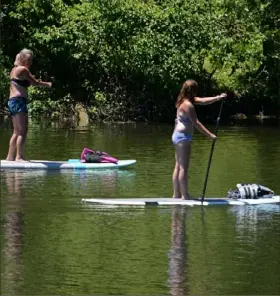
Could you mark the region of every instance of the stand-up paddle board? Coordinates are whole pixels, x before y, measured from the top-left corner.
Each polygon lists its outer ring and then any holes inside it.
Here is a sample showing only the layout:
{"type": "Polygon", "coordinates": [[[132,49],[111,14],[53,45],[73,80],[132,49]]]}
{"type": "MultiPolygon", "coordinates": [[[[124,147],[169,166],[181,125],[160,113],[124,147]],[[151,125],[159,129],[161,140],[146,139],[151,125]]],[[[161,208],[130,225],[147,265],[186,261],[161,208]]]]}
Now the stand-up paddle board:
{"type": "Polygon", "coordinates": [[[67,161],[53,161],[39,160],[21,161],[23,162],[17,161],[12,161],[0,160],[0,169],[32,169],[53,170],[62,170],[66,169],[70,170],[81,169],[113,169],[130,166],[136,163],[136,160],[119,160],[118,163],[87,163],[81,162],[77,159],[71,159],[67,161]]]}
{"type": "Polygon", "coordinates": [[[168,198],[144,198],[122,199],[82,199],[82,201],[87,203],[94,204],[110,205],[127,206],[148,206],[152,205],[157,206],[169,206],[176,205],[193,206],[224,205],[248,205],[271,204],[280,204],[280,196],[274,196],[270,198],[248,199],[240,199],[218,198],[208,198],[204,199],[203,204],[201,199],[184,200],[180,199],[168,198]]]}

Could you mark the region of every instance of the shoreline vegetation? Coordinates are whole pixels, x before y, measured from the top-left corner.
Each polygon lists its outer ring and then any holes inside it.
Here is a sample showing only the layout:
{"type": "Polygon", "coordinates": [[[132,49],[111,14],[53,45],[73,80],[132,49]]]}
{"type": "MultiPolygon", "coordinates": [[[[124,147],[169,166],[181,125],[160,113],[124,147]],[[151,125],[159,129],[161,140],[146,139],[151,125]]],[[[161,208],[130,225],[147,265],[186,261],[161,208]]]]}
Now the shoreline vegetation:
{"type": "MultiPolygon", "coordinates": [[[[73,106],[71,112],[62,113],[58,110],[52,115],[45,116],[44,114],[38,114],[29,116],[36,120],[51,120],[55,122],[62,122],[71,124],[71,125],[83,127],[90,125],[92,123],[112,123],[117,124],[138,123],[144,122],[148,124],[158,122],[157,120],[149,120],[148,118],[144,118],[137,119],[137,118],[126,120],[95,120],[83,105],[79,104],[73,106]]],[[[280,125],[280,117],[275,115],[266,115],[260,114],[247,116],[247,115],[242,113],[238,113],[226,118],[222,115],[221,121],[226,124],[241,124],[245,123],[254,124],[258,123],[265,124],[280,125]]],[[[4,112],[0,112],[0,122],[3,124],[10,116],[8,112],[4,110],[4,112]]],[[[203,120],[208,123],[215,123],[216,117],[215,119],[216,113],[215,116],[206,116],[203,120]]],[[[161,123],[168,123],[172,124],[174,121],[168,122],[162,120],[161,123]]]]}
{"type": "MultiPolygon", "coordinates": [[[[38,79],[54,82],[52,90],[29,88],[29,113],[31,117],[44,117],[56,120],[68,119],[101,122],[127,122],[131,121],[156,122],[174,122],[175,102],[182,83],[187,79],[193,79],[197,81],[202,91],[198,96],[212,96],[229,90],[232,95],[225,105],[223,121],[237,120],[241,121],[253,119],[260,121],[275,119],[279,121],[280,107],[280,2],[276,0],[239,0],[235,1],[221,0],[191,0],[187,1],[153,0],[147,1],[139,0],[91,1],[59,0],[47,1],[25,0],[3,0],[1,10],[0,87],[0,116],[4,114],[9,93],[9,76],[16,54],[24,47],[32,49],[35,53],[32,71],[38,79]]],[[[197,110],[200,120],[215,121],[220,104],[197,110]]]]}

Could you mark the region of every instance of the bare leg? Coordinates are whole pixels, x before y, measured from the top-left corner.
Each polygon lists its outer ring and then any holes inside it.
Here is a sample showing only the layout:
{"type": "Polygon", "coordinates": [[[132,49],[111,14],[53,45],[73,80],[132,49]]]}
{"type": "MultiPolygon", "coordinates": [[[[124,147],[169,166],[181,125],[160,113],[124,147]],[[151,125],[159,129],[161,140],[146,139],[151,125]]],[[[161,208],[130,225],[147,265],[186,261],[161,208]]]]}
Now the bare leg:
{"type": "Polygon", "coordinates": [[[179,181],[179,164],[177,160],[177,156],[175,152],[175,162],[176,160],[175,165],[172,179],[173,181],[173,190],[174,188],[173,198],[181,198],[180,184],[179,181]]]}
{"type": "Polygon", "coordinates": [[[179,172],[178,179],[179,181],[182,198],[183,199],[187,199],[191,198],[188,192],[188,172],[189,164],[191,149],[191,142],[187,141],[184,140],[175,145],[176,149],[177,160],[179,167],[179,172]]]}
{"type": "Polygon", "coordinates": [[[24,144],[26,139],[28,128],[28,117],[27,113],[19,113],[14,116],[17,117],[18,115],[19,124],[19,128],[17,140],[16,145],[17,143],[17,148],[16,161],[24,161],[23,153],[24,149],[24,144]]]}
{"type": "Polygon", "coordinates": [[[19,129],[19,121],[17,117],[16,116],[12,116],[13,128],[14,129],[13,134],[11,138],[9,143],[9,147],[8,154],[6,160],[13,161],[15,160],[15,152],[17,144],[17,140],[19,129]]]}
{"type": "Polygon", "coordinates": [[[16,146],[17,136],[14,132],[11,138],[9,143],[9,147],[8,154],[6,160],[10,161],[14,161],[15,159],[15,152],[16,146]]]}

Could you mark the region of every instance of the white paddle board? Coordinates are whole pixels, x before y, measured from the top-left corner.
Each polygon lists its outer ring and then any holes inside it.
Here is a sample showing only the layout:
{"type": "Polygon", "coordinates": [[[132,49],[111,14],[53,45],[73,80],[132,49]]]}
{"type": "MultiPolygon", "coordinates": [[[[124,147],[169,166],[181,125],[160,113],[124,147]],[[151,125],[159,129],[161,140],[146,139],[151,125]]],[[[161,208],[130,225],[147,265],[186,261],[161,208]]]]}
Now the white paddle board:
{"type": "Polygon", "coordinates": [[[160,206],[180,205],[189,206],[194,206],[201,205],[205,206],[212,205],[247,205],[270,204],[280,204],[280,196],[275,196],[271,198],[249,199],[240,199],[218,198],[205,198],[203,204],[200,199],[186,200],[170,198],[149,198],[115,199],[82,199],[82,201],[87,203],[94,204],[112,205],[127,206],[147,206],[151,205],[160,206]]]}

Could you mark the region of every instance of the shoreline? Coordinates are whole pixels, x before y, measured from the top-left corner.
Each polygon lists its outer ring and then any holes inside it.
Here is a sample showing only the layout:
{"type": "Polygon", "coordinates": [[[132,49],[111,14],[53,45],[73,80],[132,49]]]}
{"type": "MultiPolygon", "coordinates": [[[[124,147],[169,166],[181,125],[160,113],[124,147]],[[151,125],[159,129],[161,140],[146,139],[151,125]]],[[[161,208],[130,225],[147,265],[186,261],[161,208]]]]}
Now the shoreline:
{"type": "MultiPolygon", "coordinates": [[[[65,114],[59,114],[59,116],[55,118],[49,117],[51,116],[37,115],[29,116],[30,119],[35,120],[47,120],[45,121],[51,120],[57,122],[61,122],[74,124],[78,126],[86,126],[92,124],[104,123],[105,124],[129,124],[133,123],[160,124],[165,124],[172,123],[169,121],[147,120],[140,119],[140,120],[113,120],[115,119],[109,121],[100,119],[101,120],[95,120],[91,118],[87,115],[85,119],[78,114],[70,116],[65,114]]],[[[222,124],[242,124],[246,123],[250,124],[255,123],[262,123],[266,124],[269,123],[273,123],[276,125],[280,125],[280,116],[274,115],[267,115],[263,116],[255,115],[247,116],[243,113],[240,117],[240,113],[223,119],[221,121],[222,124]]],[[[7,112],[5,113],[0,113],[0,125],[9,120],[10,116],[7,112]]],[[[208,118],[203,118],[203,122],[207,124],[214,123],[215,120],[208,118]]]]}

